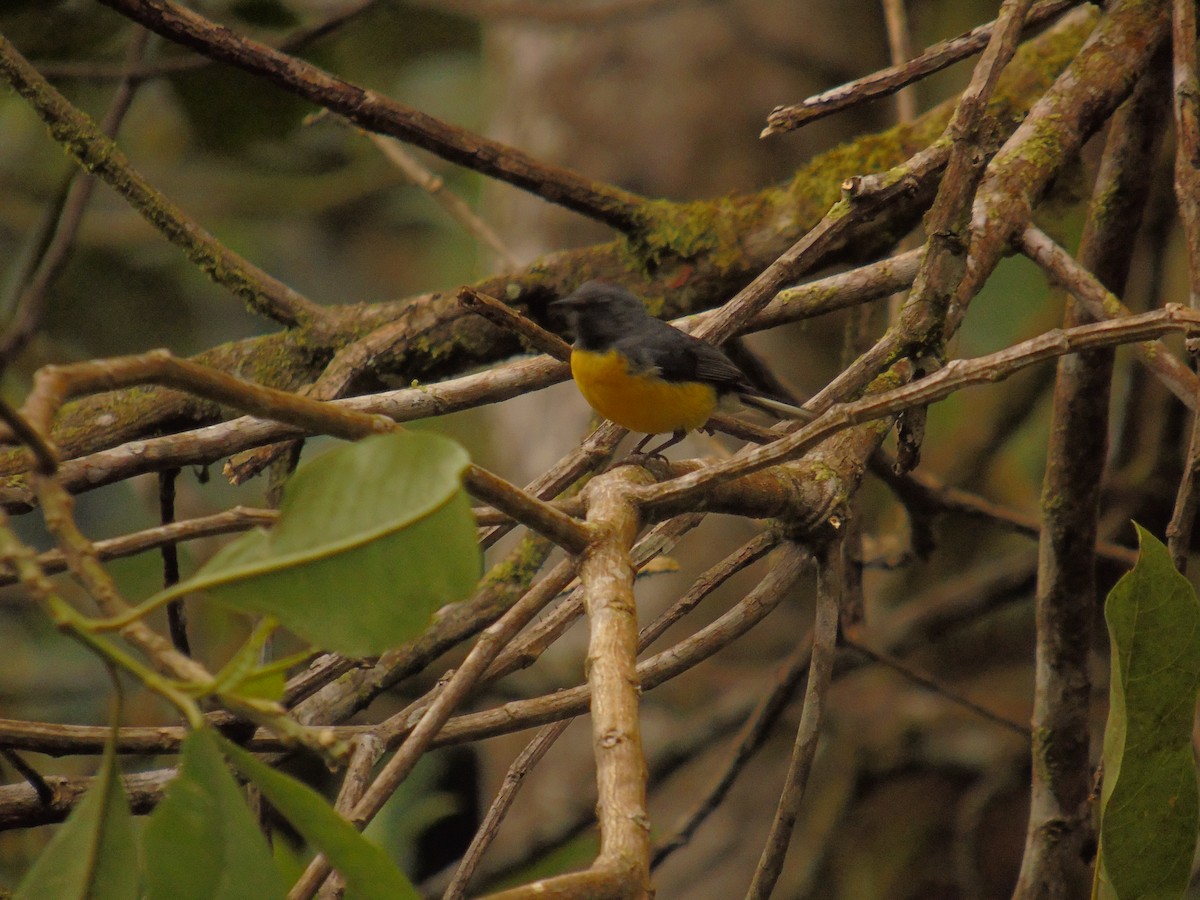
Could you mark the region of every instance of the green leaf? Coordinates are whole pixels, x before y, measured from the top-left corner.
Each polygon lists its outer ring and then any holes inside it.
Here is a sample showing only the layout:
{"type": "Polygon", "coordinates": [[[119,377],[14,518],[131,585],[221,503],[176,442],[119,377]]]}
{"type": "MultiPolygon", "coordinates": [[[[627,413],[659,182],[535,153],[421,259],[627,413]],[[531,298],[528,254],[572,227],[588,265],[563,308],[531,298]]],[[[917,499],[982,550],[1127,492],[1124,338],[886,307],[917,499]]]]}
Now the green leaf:
{"type": "Polygon", "coordinates": [[[215,694],[237,694],[271,700],[279,700],[283,695],[285,683],[284,669],[274,663],[263,666],[259,661],[263,655],[263,649],[278,625],[278,620],[269,616],[261,620],[247,639],[214,677],[208,692],[215,694]]]}
{"type": "Polygon", "coordinates": [[[367,900],[416,900],[419,896],[411,883],[379,847],[373,844],[336,813],[329,803],[309,787],[271,768],[224,738],[219,738],[223,752],[235,767],[261,790],[266,798],[311,845],[321,851],[346,880],[347,894],[367,900]]]}
{"type": "Polygon", "coordinates": [[[1101,894],[1126,900],[1181,897],[1187,886],[1200,817],[1191,735],[1200,677],[1200,604],[1190,583],[1175,569],[1165,546],[1139,526],[1140,555],[1136,566],[1115,585],[1107,599],[1105,612],[1111,639],[1112,666],[1109,716],[1104,739],[1104,774],[1101,835],[1101,894]]]}
{"type": "Polygon", "coordinates": [[[115,755],[111,741],[105,750],[100,771],[88,792],[44,850],[17,888],[13,900],[85,900],[137,900],[140,888],[140,868],[132,816],[115,761],[115,755]]]}
{"type": "Polygon", "coordinates": [[[317,646],[355,656],[378,654],[421,633],[438,607],[468,596],[481,573],[481,560],[468,499],[461,487],[461,475],[468,462],[465,452],[452,441],[433,434],[404,432],[369,438],[326,454],[300,468],[289,484],[274,529],[250,531],[218,553],[190,579],[155,597],[156,601],[203,589],[216,601],[243,611],[276,616],[289,630],[317,646]]]}
{"type": "Polygon", "coordinates": [[[146,856],[147,900],[240,900],[251,897],[267,899],[286,897],[286,886],[264,838],[210,731],[198,730],[189,735],[182,747],[180,774],[168,787],[164,798],[149,819],[142,838],[146,856]]]}

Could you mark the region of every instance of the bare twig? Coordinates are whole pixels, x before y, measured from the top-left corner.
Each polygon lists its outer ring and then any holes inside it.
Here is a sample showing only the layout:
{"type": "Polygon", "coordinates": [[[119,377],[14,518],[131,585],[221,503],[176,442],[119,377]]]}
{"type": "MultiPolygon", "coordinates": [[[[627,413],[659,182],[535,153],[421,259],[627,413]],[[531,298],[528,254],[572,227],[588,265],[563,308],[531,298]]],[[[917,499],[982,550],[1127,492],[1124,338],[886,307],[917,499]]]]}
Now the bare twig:
{"type": "Polygon", "coordinates": [[[923,175],[927,177],[938,169],[937,159],[921,156],[921,160],[931,160],[920,173],[915,171],[909,162],[899,166],[889,179],[876,181],[868,191],[858,179],[850,179],[842,184],[843,197],[815,226],[768,266],[733,298],[691,331],[694,336],[718,344],[722,343],[745,328],[745,323],[754,319],[786,285],[794,281],[829,255],[830,251],[844,242],[859,222],[869,220],[899,197],[913,193],[913,181],[923,175]]]}
{"type": "Polygon", "coordinates": [[[102,0],[106,5],[168,39],[267,79],[280,87],[343,116],[360,127],[409,142],[449,160],[521,188],[624,231],[637,231],[643,218],[643,201],[635,195],[538,161],[516,149],[444,123],[421,112],[340,79],[302,59],[288,55],[219,26],[195,12],[165,0],[102,0]]]}
{"type": "MultiPolygon", "coordinates": [[[[1068,291],[1086,311],[1091,320],[1099,321],[1131,315],[1131,311],[1092,273],[1037,227],[1030,225],[1020,235],[1019,244],[1022,251],[1041,266],[1052,279],[1068,291]]],[[[1139,359],[1171,393],[1191,409],[1196,410],[1200,404],[1200,379],[1160,340],[1134,344],[1133,349],[1139,359]]],[[[1153,135],[1154,131],[1140,133],[1153,135]]],[[[1131,227],[1127,220],[1123,226],[1131,227]]]]}
{"type": "Polygon", "coordinates": [[[1168,16],[1166,5],[1119,0],[1109,6],[1096,28],[1055,84],[1035,103],[1028,116],[992,160],[978,190],[972,217],[970,237],[970,264],[957,293],[949,315],[948,334],[955,330],[970,302],[1008,248],[1010,240],[1029,224],[1033,205],[1042,196],[1052,178],[1126,98],[1167,34],[1168,16]]]}
{"type": "Polygon", "coordinates": [[[527,317],[507,306],[500,301],[469,286],[465,286],[458,291],[458,300],[463,306],[502,327],[515,332],[533,349],[541,351],[561,361],[569,361],[572,349],[563,339],[541,327],[527,317]]]}
{"type": "Polygon", "coordinates": [[[0,419],[18,441],[26,447],[33,460],[34,470],[41,474],[50,474],[56,472],[58,465],[57,453],[40,431],[30,423],[26,417],[13,408],[0,397],[0,419]]]}
{"type": "Polygon", "coordinates": [[[39,772],[25,761],[18,753],[7,747],[0,747],[0,754],[32,788],[43,805],[48,806],[52,803],[55,797],[54,791],[39,772]]]}
{"type": "MultiPolygon", "coordinates": [[[[890,55],[893,69],[901,68],[913,58],[912,39],[908,24],[906,0],[883,0],[882,4],[884,12],[890,55]]],[[[901,88],[896,94],[897,121],[908,122],[915,117],[917,107],[915,89],[909,84],[901,88]]]]}
{"type": "MultiPolygon", "coordinates": [[[[925,510],[949,513],[979,518],[1001,527],[1036,538],[1040,535],[1041,521],[1038,516],[1020,512],[989,500],[983,496],[948,485],[928,475],[918,472],[897,476],[886,461],[876,465],[873,459],[872,470],[893,489],[901,500],[914,514],[925,510]]],[[[1137,562],[1137,550],[1105,540],[1097,540],[1096,551],[1100,557],[1130,568],[1137,562]]]]}
{"type": "MultiPolygon", "coordinates": [[[[515,640],[498,655],[486,674],[487,680],[495,680],[520,669],[530,667],[585,611],[584,590],[577,589],[515,640]]],[[[703,515],[691,514],[672,518],[658,524],[633,547],[630,561],[638,571],[652,560],[670,551],[682,537],[701,523],[703,515]]],[[[638,649],[642,649],[647,645],[643,642],[638,649]]],[[[696,602],[705,595],[701,592],[696,602]]]]}
{"type": "MultiPolygon", "coordinates": [[[[120,537],[97,541],[94,545],[99,559],[108,560],[126,557],[174,543],[237,532],[258,526],[269,526],[275,522],[278,514],[273,510],[256,509],[238,506],[220,513],[144,530],[120,537]]],[[[36,561],[48,575],[65,570],[66,563],[60,550],[50,550],[37,556],[36,561]]],[[[15,583],[15,576],[9,573],[0,573],[0,585],[15,583]]]]}
{"type": "Polygon", "coordinates": [[[318,432],[353,440],[375,433],[384,433],[396,428],[392,420],[379,416],[367,415],[330,404],[323,404],[288,392],[261,386],[189,360],[177,358],[164,349],[136,355],[57,366],[45,366],[36,373],[34,385],[26,399],[22,412],[36,428],[48,434],[55,415],[65,401],[75,396],[137,385],[155,384],[192,392],[213,400],[318,432]]]}
{"type": "Polygon", "coordinates": [[[812,647],[804,703],[783,790],[759,863],[746,897],[764,900],[770,897],[781,871],[819,740],[837,646],[839,612],[844,581],[844,543],[839,536],[822,549],[818,571],[818,585],[812,647]]]}
{"type": "MultiPolygon", "coordinates": [[[[466,696],[494,658],[513,636],[557,594],[559,588],[554,579],[548,576],[484,631],[464,661],[450,678],[399,748],[363,795],[348,818],[360,829],[368,823],[407,776],[443,726],[458,703],[466,696]]],[[[313,896],[330,872],[328,861],[320,854],[308,867],[299,881],[293,886],[290,896],[295,900],[313,896]]],[[[562,563],[559,568],[571,569],[571,563],[562,563]]]]}
{"type": "Polygon", "coordinates": [[[506,268],[517,269],[521,263],[496,232],[484,221],[461,199],[446,187],[445,180],[428,169],[414,156],[403,148],[402,144],[394,138],[376,134],[368,134],[369,139],[410,181],[430,195],[440,206],[474,238],[492,250],[506,268]]]}
{"type": "Polygon", "coordinates": [[[985,720],[1029,739],[1032,733],[1028,726],[1015,722],[971,700],[932,678],[924,675],[890,655],[873,649],[860,642],[843,636],[842,644],[868,659],[897,673],[905,679],[921,688],[958,706],[985,720]]]}
{"type": "Polygon", "coordinates": [[[564,513],[488,471],[472,464],[463,474],[464,486],[474,495],[488,501],[517,521],[552,539],[569,551],[578,551],[587,546],[589,535],[587,527],[564,513]]]}
{"type": "MultiPolygon", "coordinates": [[[[908,85],[980,51],[985,48],[998,22],[990,22],[960,36],[931,46],[915,59],[885,69],[809,98],[798,105],[777,107],[767,118],[768,125],[762,132],[763,137],[796,129],[810,122],[852,106],[896,92],[908,85]]],[[[1025,31],[1038,26],[1077,4],[1077,0],[1043,0],[1031,8],[1024,25],[1025,31]]]]}
{"type": "Polygon", "coordinates": [[[763,744],[807,672],[811,656],[812,636],[811,630],[798,644],[774,676],[770,691],[758,702],[738,737],[735,748],[711,786],[682,818],[670,834],[659,841],[653,849],[652,867],[657,867],[673,853],[688,843],[700,826],[719,806],[738,777],[763,744]]]}
{"type": "MultiPolygon", "coordinates": [[[[384,743],[372,734],[366,733],[354,739],[352,752],[333,808],[344,817],[355,807],[370,783],[372,770],[383,754],[385,749],[384,743]]],[[[318,896],[323,900],[336,900],[343,896],[345,884],[341,873],[334,871],[324,884],[318,896]]]]}
{"type": "MultiPolygon", "coordinates": [[[[173,644],[177,650],[186,655],[191,655],[190,642],[188,637],[186,608],[181,597],[170,602],[167,607],[168,629],[173,644]]],[[[179,473],[179,469],[168,469],[158,474],[159,489],[160,521],[165,528],[175,522],[176,483],[179,473]]],[[[165,542],[159,545],[163,563],[163,587],[169,588],[179,583],[180,575],[178,548],[174,542],[165,542]]]]}
{"type": "Polygon", "coordinates": [[[771,444],[639,491],[647,509],[677,509],[718,484],[795,457],[846,427],[893,414],[912,406],[927,405],[968,386],[997,382],[1036,362],[1092,348],[1135,342],[1172,331],[1195,332],[1200,326],[1200,315],[1173,304],[1164,309],[1111,321],[1052,331],[997,352],[968,360],[954,360],[933,374],[902,387],[831,407],[823,416],[771,444]]]}
{"type": "Polygon", "coordinates": [[[575,719],[568,718],[542,727],[511,764],[506,772],[503,781],[443,895],[443,900],[463,900],[468,885],[526,777],[575,719]]]}

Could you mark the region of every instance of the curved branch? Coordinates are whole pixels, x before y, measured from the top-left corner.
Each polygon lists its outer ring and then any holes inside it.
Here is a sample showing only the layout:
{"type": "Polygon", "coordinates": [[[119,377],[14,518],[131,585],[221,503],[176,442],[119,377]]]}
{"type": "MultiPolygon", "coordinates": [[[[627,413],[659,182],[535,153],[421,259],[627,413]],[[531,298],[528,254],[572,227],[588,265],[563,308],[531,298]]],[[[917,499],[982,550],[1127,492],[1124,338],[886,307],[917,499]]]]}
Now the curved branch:
{"type": "Polygon", "coordinates": [[[362,128],[401,139],[465,167],[506,182],[625,232],[638,232],[643,222],[645,201],[635,194],[592,180],[567,169],[542,163],[522,151],[454,126],[333,75],[305,61],[238,34],[167,0],[100,0],[105,5],[170,40],[264,78],[287,91],[343,116],[362,128]]]}

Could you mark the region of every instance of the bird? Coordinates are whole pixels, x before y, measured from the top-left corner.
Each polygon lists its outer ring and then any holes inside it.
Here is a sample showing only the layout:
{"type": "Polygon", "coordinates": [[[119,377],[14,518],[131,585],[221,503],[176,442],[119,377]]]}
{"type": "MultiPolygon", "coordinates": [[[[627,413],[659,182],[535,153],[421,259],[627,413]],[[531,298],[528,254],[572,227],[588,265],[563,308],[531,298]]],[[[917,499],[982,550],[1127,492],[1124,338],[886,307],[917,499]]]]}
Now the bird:
{"type": "Polygon", "coordinates": [[[575,336],[570,359],[572,377],[582,396],[597,413],[623,427],[646,435],[632,452],[638,456],[655,435],[671,433],[671,437],[646,455],[655,456],[682,440],[690,430],[703,429],[721,401],[729,395],[783,417],[809,420],[813,416],[798,408],[765,396],[749,382],[744,372],[718,348],[648,314],[639,298],[621,287],[594,280],[586,282],[569,295],[548,305],[564,314],[575,336]]]}

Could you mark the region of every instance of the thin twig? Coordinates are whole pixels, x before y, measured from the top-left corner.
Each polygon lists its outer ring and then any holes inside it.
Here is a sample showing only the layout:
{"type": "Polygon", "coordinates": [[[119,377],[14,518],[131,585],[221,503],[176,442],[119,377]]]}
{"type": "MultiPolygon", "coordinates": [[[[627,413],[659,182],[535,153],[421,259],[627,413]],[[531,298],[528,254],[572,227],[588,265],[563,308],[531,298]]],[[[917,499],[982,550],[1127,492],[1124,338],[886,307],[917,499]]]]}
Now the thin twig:
{"type": "Polygon", "coordinates": [[[511,806],[526,777],[575,719],[569,718],[542,727],[511,764],[505,774],[503,781],[443,895],[443,900],[463,900],[468,885],[479,865],[485,852],[492,842],[504,817],[511,806]]]}
{"type": "MultiPolygon", "coordinates": [[[[97,541],[94,545],[99,559],[106,561],[126,557],[181,541],[198,539],[243,531],[256,526],[269,526],[275,522],[278,515],[276,511],[238,506],[217,514],[176,522],[170,525],[151,528],[119,537],[97,541]]],[[[66,563],[61,550],[50,550],[38,555],[35,561],[49,574],[65,571],[66,563]]],[[[15,583],[15,576],[7,572],[0,572],[0,586],[15,583]]]]}
{"type": "MultiPolygon", "coordinates": [[[[17,752],[7,747],[0,747],[0,754],[33,789],[39,799],[44,805],[49,806],[55,798],[55,793],[42,775],[32,766],[27,763],[17,752]]],[[[111,733],[112,729],[106,729],[111,733]]]]}
{"type": "Polygon", "coordinates": [[[446,187],[445,180],[429,170],[396,139],[378,134],[367,134],[370,140],[411,182],[431,196],[445,211],[473,237],[493,251],[505,267],[516,270],[520,265],[520,261],[495,231],[462,200],[446,187]]]}
{"type": "Polygon", "coordinates": [[[337,77],[304,60],[279,51],[220,26],[193,11],[166,0],[101,0],[104,4],[166,38],[261,77],[290,92],[337,113],[366,130],[392,136],[426,149],[445,159],[516,186],[623,231],[637,231],[642,225],[644,201],[632,194],[559,167],[544,164],[514,148],[455,127],[337,77]]]}
{"type": "MultiPolygon", "coordinates": [[[[370,784],[372,770],[384,753],[385,745],[372,733],[366,733],[354,739],[353,748],[334,806],[336,812],[344,816],[350,813],[370,784]]],[[[341,873],[335,870],[327,880],[318,895],[321,900],[338,900],[344,895],[345,883],[341,873]]]]}
{"type": "Polygon", "coordinates": [[[463,286],[458,293],[458,300],[462,306],[502,327],[517,333],[529,347],[537,351],[541,351],[561,361],[569,361],[572,349],[563,339],[541,327],[527,317],[507,306],[500,301],[469,286],[463,286]]]}
{"type": "Polygon", "coordinates": [[[948,688],[934,679],[924,675],[890,655],[873,649],[858,641],[843,636],[842,644],[867,658],[871,661],[894,671],[910,682],[935,695],[943,698],[985,720],[1020,735],[1028,740],[1032,734],[1028,726],[1015,722],[991,710],[948,688]]]}
{"type": "MultiPolygon", "coordinates": [[[[1049,277],[1068,291],[1086,310],[1092,320],[1098,321],[1131,315],[1131,311],[1091,272],[1036,226],[1031,225],[1022,232],[1018,240],[1021,251],[1045,270],[1049,277]]],[[[1194,411],[1200,407],[1200,379],[1160,340],[1134,344],[1133,349],[1137,357],[1172,394],[1194,411]]]]}
{"type": "MultiPolygon", "coordinates": [[[[485,629],[466,658],[450,678],[402,744],[365,792],[348,819],[360,829],[370,821],[410,772],[461,700],[465,698],[478,678],[508,641],[558,593],[558,587],[552,578],[547,577],[506,612],[501,618],[485,629]]],[[[323,855],[317,855],[288,895],[294,900],[311,897],[330,873],[330,865],[323,855]]]]}
{"type": "Polygon", "coordinates": [[[4,399],[0,396],[0,419],[18,441],[26,447],[33,460],[35,471],[44,474],[56,473],[59,463],[55,450],[40,431],[30,423],[28,419],[10,406],[4,399]]]}
{"type": "MultiPolygon", "coordinates": [[[[906,0],[882,0],[890,55],[893,69],[900,69],[911,60],[913,55],[912,40],[908,22],[906,0]]],[[[917,106],[915,90],[911,84],[906,84],[896,94],[897,120],[903,124],[915,118],[917,106]]]]}
{"type": "MultiPolygon", "coordinates": [[[[190,642],[188,637],[186,607],[182,598],[171,601],[167,606],[168,630],[173,644],[177,650],[186,655],[191,655],[190,642]]],[[[170,526],[175,520],[176,484],[180,469],[168,469],[158,474],[159,489],[160,521],[163,526],[170,526]]],[[[175,542],[165,542],[159,545],[163,563],[163,587],[169,588],[179,583],[180,576],[178,548],[175,542]]]]}
{"type": "MultiPolygon", "coordinates": [[[[1036,538],[1041,532],[1041,521],[1039,517],[1014,510],[972,492],[944,484],[939,480],[925,473],[911,472],[901,476],[896,475],[889,462],[882,461],[877,465],[872,459],[872,471],[882,479],[910,509],[910,515],[926,511],[951,513],[983,519],[997,526],[1036,538]]],[[[1096,551],[1101,558],[1131,568],[1136,562],[1138,554],[1136,549],[1122,546],[1111,541],[1097,540],[1096,551]]]]}
{"type": "Polygon", "coordinates": [[[836,654],[839,616],[844,579],[844,542],[838,536],[822,549],[818,571],[818,585],[812,647],[804,703],[791,758],[777,809],[747,896],[759,900],[767,900],[773,891],[781,871],[816,752],[836,654]]]}
{"type": "Polygon", "coordinates": [[[1173,304],[1163,309],[1111,321],[1051,331],[992,354],[972,359],[953,360],[935,373],[898,388],[830,407],[820,418],[770,444],[639,491],[647,509],[668,511],[683,507],[716,485],[793,458],[845,428],[898,413],[907,407],[931,404],[968,386],[995,383],[1028,366],[1044,360],[1097,347],[1131,343],[1174,331],[1194,333],[1200,328],[1200,314],[1173,304]]]}
{"type": "MultiPolygon", "coordinates": [[[[890,67],[809,98],[797,105],[776,107],[767,118],[768,126],[761,132],[763,137],[796,129],[807,123],[855,105],[893,93],[984,49],[997,25],[995,21],[980,26],[960,36],[931,46],[919,56],[903,64],[890,67]]],[[[1079,0],[1043,0],[1031,8],[1023,29],[1029,31],[1077,4],[1079,0]]]]}
{"type": "Polygon", "coordinates": [[[812,646],[812,634],[811,629],[780,667],[772,680],[771,688],[756,705],[739,735],[735,748],[711,786],[682,818],[672,831],[654,846],[652,858],[652,868],[656,868],[673,853],[687,844],[702,824],[720,805],[745,767],[764,744],[772,729],[808,671],[812,646]]]}

